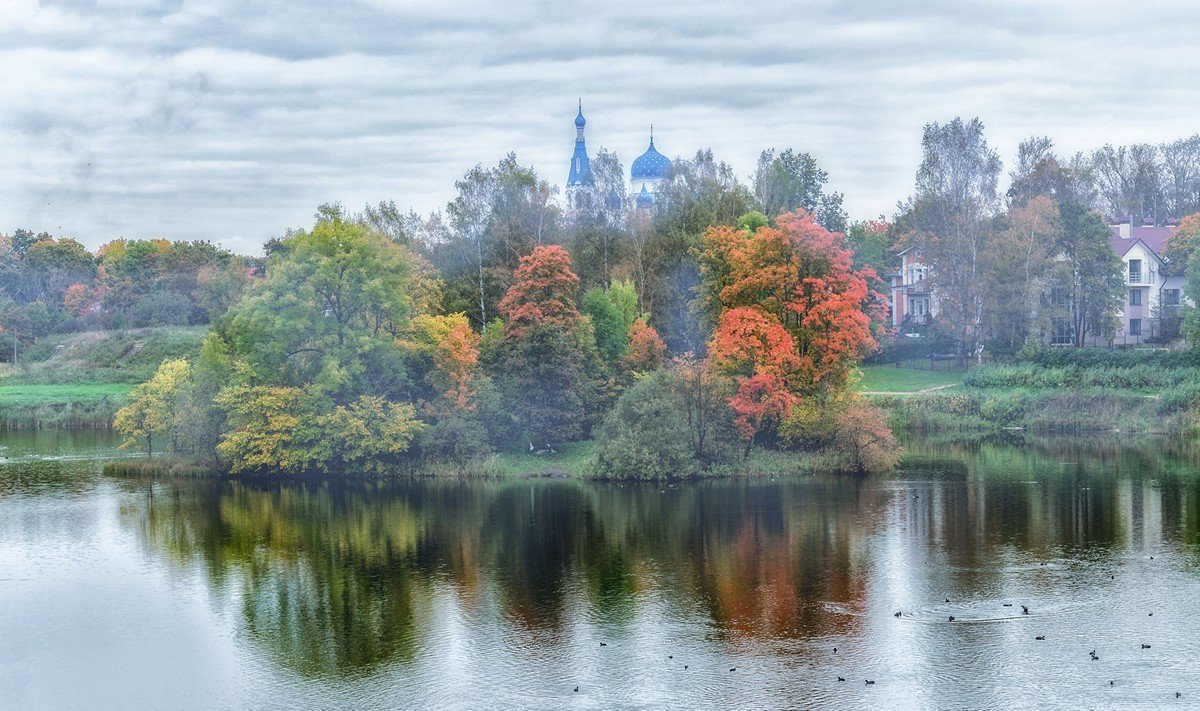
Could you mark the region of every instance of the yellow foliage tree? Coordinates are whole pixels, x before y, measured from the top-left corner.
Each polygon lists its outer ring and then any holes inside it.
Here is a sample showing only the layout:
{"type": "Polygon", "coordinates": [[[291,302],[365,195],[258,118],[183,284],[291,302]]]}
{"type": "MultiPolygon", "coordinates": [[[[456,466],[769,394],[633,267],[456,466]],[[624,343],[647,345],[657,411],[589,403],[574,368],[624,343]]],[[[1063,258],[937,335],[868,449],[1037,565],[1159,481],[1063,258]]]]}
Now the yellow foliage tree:
{"type": "Polygon", "coordinates": [[[231,429],[224,434],[217,451],[230,462],[232,473],[268,470],[289,473],[308,471],[331,472],[348,466],[378,468],[387,460],[407,451],[414,438],[425,426],[417,417],[412,404],[389,402],[378,396],[362,396],[347,405],[340,405],[321,413],[321,397],[300,388],[258,386],[227,388],[215,400],[228,414],[231,429]]]}
{"type": "Polygon", "coordinates": [[[154,434],[169,431],[173,428],[175,403],[189,379],[191,370],[188,362],[184,359],[165,360],[151,379],[135,388],[131,394],[129,404],[117,411],[114,420],[114,428],[127,437],[120,448],[129,448],[137,445],[139,439],[145,439],[148,457],[152,457],[154,434]]]}
{"type": "Polygon", "coordinates": [[[230,462],[231,473],[265,468],[298,469],[308,465],[308,458],[297,442],[304,406],[304,393],[300,388],[292,387],[245,386],[224,389],[214,401],[228,413],[230,429],[223,436],[217,447],[218,453],[230,462]]]}

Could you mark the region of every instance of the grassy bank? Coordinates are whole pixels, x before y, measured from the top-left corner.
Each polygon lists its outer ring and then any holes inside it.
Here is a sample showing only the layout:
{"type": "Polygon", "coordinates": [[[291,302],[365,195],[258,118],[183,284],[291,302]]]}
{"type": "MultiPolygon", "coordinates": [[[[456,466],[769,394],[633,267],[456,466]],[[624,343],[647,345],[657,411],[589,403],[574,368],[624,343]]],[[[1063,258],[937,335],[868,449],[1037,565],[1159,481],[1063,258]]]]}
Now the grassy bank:
{"type": "Polygon", "coordinates": [[[1049,434],[1094,431],[1114,431],[1172,435],[1190,430],[1200,401],[1200,369],[1183,367],[1168,369],[1145,366],[1113,367],[1039,366],[1026,364],[980,366],[967,373],[960,387],[902,394],[877,393],[870,396],[890,413],[893,429],[924,432],[945,431],[991,431],[1014,428],[1049,434]]]}
{"type": "MultiPolygon", "coordinates": [[[[416,476],[431,476],[441,478],[535,478],[540,477],[589,478],[588,465],[596,444],[591,440],[562,445],[558,451],[541,455],[527,452],[501,452],[478,460],[465,462],[422,463],[396,473],[397,477],[416,476]]],[[[714,465],[704,473],[703,477],[751,477],[784,476],[836,472],[838,459],[831,453],[779,451],[754,448],[747,459],[714,465]]],[[[209,465],[171,456],[160,455],[153,458],[137,457],[109,462],[104,469],[104,474],[127,477],[224,476],[226,473],[209,465]]]]}
{"type": "Polygon", "coordinates": [[[77,333],[44,338],[20,353],[16,364],[4,364],[0,369],[0,423],[9,428],[52,427],[108,427],[129,392],[138,384],[149,378],[164,359],[191,355],[197,352],[206,329],[172,327],[77,333]]]}

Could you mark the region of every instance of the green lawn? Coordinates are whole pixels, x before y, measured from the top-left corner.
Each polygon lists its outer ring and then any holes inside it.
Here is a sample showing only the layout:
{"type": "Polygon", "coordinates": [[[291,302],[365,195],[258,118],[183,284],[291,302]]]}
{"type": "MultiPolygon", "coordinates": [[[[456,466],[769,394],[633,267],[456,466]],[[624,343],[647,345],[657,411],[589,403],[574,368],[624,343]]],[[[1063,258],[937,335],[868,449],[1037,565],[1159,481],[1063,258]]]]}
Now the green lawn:
{"type": "Polygon", "coordinates": [[[945,370],[933,371],[899,368],[889,365],[879,365],[862,367],[863,376],[858,390],[868,392],[915,392],[929,388],[951,385],[958,385],[962,383],[964,370],[945,370]]]}
{"type": "Polygon", "coordinates": [[[526,452],[513,453],[503,452],[495,454],[492,462],[495,469],[495,474],[508,476],[536,474],[551,472],[562,472],[575,476],[582,474],[594,448],[594,441],[588,441],[562,444],[556,453],[542,455],[526,452]]]}
{"type": "Polygon", "coordinates": [[[122,400],[136,385],[129,383],[116,383],[82,384],[69,383],[67,384],[34,384],[0,385],[0,407],[24,407],[42,405],[92,404],[100,401],[107,397],[113,400],[122,400]]]}

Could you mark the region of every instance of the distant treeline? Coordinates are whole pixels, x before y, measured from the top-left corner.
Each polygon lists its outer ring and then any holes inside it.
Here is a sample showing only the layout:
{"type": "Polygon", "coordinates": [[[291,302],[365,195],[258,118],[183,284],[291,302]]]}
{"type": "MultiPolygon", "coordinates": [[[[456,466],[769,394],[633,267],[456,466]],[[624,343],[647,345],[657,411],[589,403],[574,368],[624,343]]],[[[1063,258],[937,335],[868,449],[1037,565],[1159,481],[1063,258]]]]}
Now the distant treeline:
{"type": "Polygon", "coordinates": [[[75,239],[18,229],[11,235],[0,235],[0,323],[5,335],[0,341],[0,358],[11,360],[14,338],[19,347],[51,333],[138,327],[206,324],[229,308],[252,278],[256,260],[238,256],[205,241],[171,242],[164,240],[113,240],[92,253],[75,239]]]}

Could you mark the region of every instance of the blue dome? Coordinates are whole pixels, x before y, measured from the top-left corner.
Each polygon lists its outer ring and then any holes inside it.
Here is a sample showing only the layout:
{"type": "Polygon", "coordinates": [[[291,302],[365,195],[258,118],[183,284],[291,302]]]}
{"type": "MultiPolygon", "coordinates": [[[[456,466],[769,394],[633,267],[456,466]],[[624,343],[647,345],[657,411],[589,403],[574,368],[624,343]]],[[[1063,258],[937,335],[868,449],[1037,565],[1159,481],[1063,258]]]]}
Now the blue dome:
{"type": "Polygon", "coordinates": [[[637,195],[635,199],[636,206],[639,208],[650,208],[653,204],[653,198],[644,185],[643,185],[640,191],[637,195]]]}
{"type": "Polygon", "coordinates": [[[631,166],[631,180],[636,181],[645,180],[653,181],[665,178],[671,164],[670,160],[656,150],[652,138],[651,138],[649,147],[643,154],[634,160],[631,166]]]}
{"type": "Polygon", "coordinates": [[[576,127],[581,129],[585,127],[586,121],[582,113],[581,106],[574,122],[576,127]]]}

